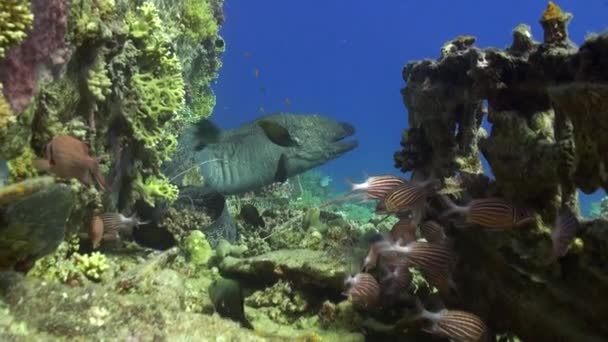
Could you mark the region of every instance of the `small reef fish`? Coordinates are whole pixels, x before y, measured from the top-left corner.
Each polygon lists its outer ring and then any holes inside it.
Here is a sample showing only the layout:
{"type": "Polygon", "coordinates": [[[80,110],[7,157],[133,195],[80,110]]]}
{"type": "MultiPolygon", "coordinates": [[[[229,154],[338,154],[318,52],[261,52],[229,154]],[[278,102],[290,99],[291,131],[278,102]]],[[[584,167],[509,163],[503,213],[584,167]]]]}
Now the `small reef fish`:
{"type": "Polygon", "coordinates": [[[447,240],[447,236],[446,236],[444,227],[440,225],[440,224],[436,222],[431,220],[432,221],[427,221],[422,223],[419,227],[421,236],[426,239],[430,243],[443,243],[447,240]]]}
{"type": "Polygon", "coordinates": [[[401,246],[394,244],[385,247],[380,250],[381,254],[396,252],[402,254],[406,260],[414,266],[418,267],[423,270],[434,273],[441,272],[449,272],[450,267],[453,257],[450,249],[442,245],[428,243],[419,241],[409,243],[405,246],[401,246]]]}
{"type": "Polygon", "coordinates": [[[374,277],[367,273],[359,273],[354,276],[350,276],[345,280],[345,284],[348,288],[346,293],[350,298],[354,306],[361,308],[369,308],[374,306],[377,304],[380,297],[380,286],[374,277]]]}
{"type": "Polygon", "coordinates": [[[472,200],[468,205],[464,206],[457,205],[446,196],[442,196],[443,200],[448,205],[449,209],[440,216],[446,217],[456,213],[464,214],[465,218],[465,223],[469,225],[477,225],[488,228],[501,229],[516,228],[524,226],[535,221],[535,219],[532,211],[525,208],[521,208],[503,199],[494,197],[481,199],[472,200]]]}
{"type": "Polygon", "coordinates": [[[373,176],[369,177],[362,183],[355,183],[349,180],[348,181],[351,186],[351,192],[364,191],[365,199],[376,199],[381,200],[385,198],[388,193],[394,190],[394,189],[407,183],[407,181],[400,177],[392,175],[380,175],[378,176],[373,176]]]}
{"type": "Polygon", "coordinates": [[[435,187],[437,183],[431,180],[432,181],[418,182],[409,182],[397,187],[382,200],[378,204],[376,208],[376,213],[381,214],[397,214],[409,210],[417,211],[422,209],[427,199],[436,192],[435,187]]]}
{"type": "Polygon", "coordinates": [[[402,218],[394,224],[389,233],[391,240],[399,245],[403,246],[408,244],[411,242],[416,241],[416,226],[413,220],[406,218],[402,218]]]}
{"type": "Polygon", "coordinates": [[[240,214],[237,217],[254,227],[265,227],[265,222],[259,213],[256,207],[251,204],[245,204],[241,206],[240,214]]]}
{"type": "Polygon", "coordinates": [[[53,138],[45,147],[45,159],[39,159],[35,161],[36,167],[42,170],[50,172],[61,178],[69,179],[74,178],[86,185],[90,187],[93,183],[93,177],[102,190],[107,190],[106,182],[99,168],[98,160],[89,155],[89,147],[83,142],[78,139],[68,135],[61,135],[53,138]]]}
{"type": "Polygon", "coordinates": [[[387,266],[387,271],[385,276],[380,280],[380,284],[382,289],[382,293],[385,293],[393,296],[397,296],[404,291],[408,289],[413,279],[413,275],[409,270],[408,265],[396,265],[391,271],[387,266]]]}
{"type": "Polygon", "coordinates": [[[119,213],[103,213],[105,214],[93,216],[89,229],[88,235],[93,249],[97,249],[100,246],[102,241],[106,240],[119,241],[121,235],[131,236],[134,227],[146,224],[149,222],[142,222],[134,215],[130,217],[126,217],[119,213]]]}
{"type": "Polygon", "coordinates": [[[252,57],[252,53],[248,51],[246,51],[246,53],[245,51],[243,55],[244,57],[244,58],[248,59],[252,57]]]}
{"type": "Polygon", "coordinates": [[[254,69],[254,75],[257,79],[260,75],[260,73],[259,69],[255,68],[257,69],[254,69]]]}
{"type": "Polygon", "coordinates": [[[449,338],[454,341],[471,342],[476,342],[483,341],[486,336],[487,329],[485,323],[477,316],[468,312],[457,310],[448,310],[444,309],[438,312],[431,312],[425,309],[419,299],[416,299],[416,305],[419,311],[418,318],[428,319],[432,323],[429,328],[423,329],[427,332],[435,335],[449,338]]]}
{"type": "Polygon", "coordinates": [[[547,263],[550,263],[564,256],[567,252],[571,243],[575,238],[577,234],[581,229],[580,224],[576,216],[570,208],[564,205],[559,211],[556,217],[555,224],[551,234],[552,246],[552,251],[547,263]]]}
{"type": "Polygon", "coordinates": [[[132,235],[133,228],[142,225],[148,224],[148,221],[141,221],[134,215],[127,217],[120,213],[103,213],[102,218],[104,225],[104,231],[109,232],[117,232],[128,236],[132,235]]]}
{"type": "Polygon", "coordinates": [[[291,101],[290,98],[286,97],[284,100],[285,105],[289,106],[291,105],[291,101]]]}

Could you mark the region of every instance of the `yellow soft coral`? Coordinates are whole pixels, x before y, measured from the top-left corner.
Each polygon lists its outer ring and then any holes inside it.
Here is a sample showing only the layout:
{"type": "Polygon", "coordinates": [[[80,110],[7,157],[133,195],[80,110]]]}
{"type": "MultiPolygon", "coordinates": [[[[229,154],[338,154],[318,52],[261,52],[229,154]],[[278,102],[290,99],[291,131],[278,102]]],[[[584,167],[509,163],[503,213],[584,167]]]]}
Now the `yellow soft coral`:
{"type": "Polygon", "coordinates": [[[2,0],[0,3],[0,59],[4,57],[6,53],[11,46],[20,42],[25,38],[33,22],[34,17],[32,13],[31,13],[29,1],[25,0],[2,0]]]}
{"type": "Polygon", "coordinates": [[[544,11],[541,21],[542,22],[544,22],[553,20],[564,21],[567,17],[567,16],[560,7],[550,0],[545,11],[544,11]]]}

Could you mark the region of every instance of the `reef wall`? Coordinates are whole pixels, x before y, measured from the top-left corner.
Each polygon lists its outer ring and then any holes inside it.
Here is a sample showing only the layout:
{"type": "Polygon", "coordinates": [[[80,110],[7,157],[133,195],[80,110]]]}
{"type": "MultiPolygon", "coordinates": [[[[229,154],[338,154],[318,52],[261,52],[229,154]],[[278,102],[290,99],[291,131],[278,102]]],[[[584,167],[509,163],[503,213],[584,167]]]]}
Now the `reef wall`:
{"type": "Polygon", "coordinates": [[[535,210],[538,215],[536,226],[509,232],[483,232],[477,229],[455,230],[455,248],[460,257],[455,276],[463,298],[457,305],[479,314],[495,332],[515,334],[525,341],[601,341],[608,335],[608,327],[604,318],[608,313],[606,302],[598,299],[608,290],[606,255],[608,223],[604,221],[586,222],[567,255],[551,266],[543,264],[551,247],[550,232],[558,209],[562,204],[578,210],[577,188],[588,194],[600,189],[608,190],[608,101],[608,33],[589,35],[579,48],[568,37],[567,26],[572,16],[550,2],[540,21],[545,36],[542,43],[534,41],[529,25],[520,24],[513,31],[513,45],[505,49],[474,47],[475,37],[460,36],[442,46],[440,58],[410,62],[403,68],[403,77],[407,84],[401,91],[409,117],[409,129],[404,132],[401,144],[404,149],[395,153],[396,167],[404,171],[414,171],[414,177],[456,177],[466,189],[460,196],[463,203],[475,198],[499,196],[535,210]],[[484,176],[481,161],[482,154],[488,161],[495,179],[491,180],[484,176]],[[485,116],[492,127],[487,133],[481,125],[485,116]]]}
{"type": "MultiPolygon", "coordinates": [[[[210,87],[221,65],[219,57],[224,50],[224,42],[217,32],[223,21],[222,0],[162,0],[140,1],[112,0],[9,0],[0,4],[0,147],[0,164],[7,169],[1,176],[0,184],[17,183],[48,172],[38,165],[45,159],[53,174],[70,174],[81,180],[87,179],[75,165],[60,165],[48,154],[57,146],[46,147],[55,137],[68,135],[79,139],[70,148],[81,148],[94,159],[87,160],[106,181],[92,186],[83,186],[82,182],[72,182],[71,187],[76,199],[64,235],[88,230],[92,216],[108,212],[131,212],[137,199],[153,207],[158,201],[171,202],[177,198],[178,190],[161,171],[161,164],[169,159],[176,148],[178,134],[185,125],[210,115],[215,103],[215,97],[210,87]]],[[[4,217],[3,224],[9,226],[23,223],[16,218],[4,217]]],[[[26,193],[11,193],[12,199],[23,198],[26,193]]],[[[16,260],[2,260],[1,265],[12,265],[16,260]]],[[[54,204],[49,202],[50,213],[54,204]]]]}

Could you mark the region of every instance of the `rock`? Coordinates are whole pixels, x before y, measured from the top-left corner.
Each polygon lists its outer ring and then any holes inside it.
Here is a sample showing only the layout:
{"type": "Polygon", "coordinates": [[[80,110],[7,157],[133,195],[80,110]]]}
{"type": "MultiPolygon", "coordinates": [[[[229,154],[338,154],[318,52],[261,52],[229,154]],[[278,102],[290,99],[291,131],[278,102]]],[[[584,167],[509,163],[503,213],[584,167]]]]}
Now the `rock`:
{"type": "Polygon", "coordinates": [[[347,275],[346,263],[340,261],[325,252],[305,249],[294,249],[292,250],[279,250],[248,258],[242,258],[226,257],[221,263],[219,267],[221,271],[238,277],[250,278],[257,281],[261,280],[270,282],[280,279],[287,279],[299,286],[310,286],[322,288],[328,288],[339,292],[343,291],[344,281],[347,275]]]}
{"type": "Polygon", "coordinates": [[[75,198],[67,185],[61,184],[57,184],[18,199],[2,208],[1,214],[2,220],[0,227],[0,268],[9,268],[22,261],[32,262],[38,258],[53,252],[64,239],[66,222],[75,203],[75,198]]]}

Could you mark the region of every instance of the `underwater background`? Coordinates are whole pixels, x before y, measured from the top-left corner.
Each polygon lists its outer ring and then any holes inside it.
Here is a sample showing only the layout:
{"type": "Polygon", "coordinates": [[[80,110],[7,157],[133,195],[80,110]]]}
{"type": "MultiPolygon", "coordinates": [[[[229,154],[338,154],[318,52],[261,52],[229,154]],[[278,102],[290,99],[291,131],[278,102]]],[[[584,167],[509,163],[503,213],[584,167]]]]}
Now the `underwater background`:
{"type": "Polygon", "coordinates": [[[447,341],[506,342],[533,341],[598,342],[608,340],[608,265],[608,27],[606,1],[401,1],[89,0],[1,0],[0,5],[0,341],[447,341]]]}
{"type": "MultiPolygon", "coordinates": [[[[476,37],[478,46],[503,48],[510,44],[509,32],[519,23],[535,23],[547,2],[540,0],[489,1],[475,0],[455,3],[448,1],[410,1],[388,0],[377,3],[360,0],[342,0],[330,1],[314,0],[298,2],[232,0],[225,3],[226,22],[220,31],[228,47],[222,58],[223,64],[215,89],[217,97],[214,120],[224,127],[233,127],[267,113],[278,111],[317,112],[352,123],[357,129],[359,148],[319,168],[333,178],[335,191],[347,191],[346,178],[363,179],[363,172],[374,174],[390,173],[394,171],[392,153],[398,149],[401,132],[407,125],[407,113],[398,90],[404,85],[400,72],[407,61],[438,57],[440,44],[460,34],[470,34],[476,37]]],[[[574,19],[569,26],[570,39],[579,45],[589,32],[601,32],[607,28],[605,17],[608,13],[608,2],[600,0],[579,1],[568,0],[560,2],[574,13],[574,19]]],[[[589,215],[591,204],[605,197],[603,189],[589,195],[580,194],[582,214],[589,215]]],[[[532,35],[540,36],[541,28],[532,24],[532,35]]],[[[492,174],[486,162],[483,170],[492,174]]],[[[483,127],[490,128],[486,120],[483,127]]]]}

